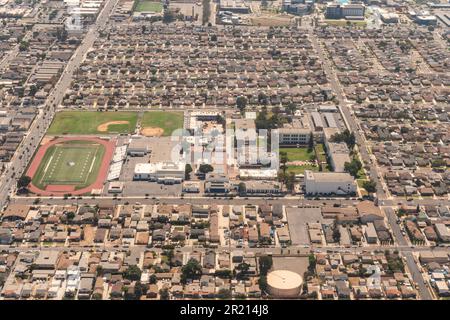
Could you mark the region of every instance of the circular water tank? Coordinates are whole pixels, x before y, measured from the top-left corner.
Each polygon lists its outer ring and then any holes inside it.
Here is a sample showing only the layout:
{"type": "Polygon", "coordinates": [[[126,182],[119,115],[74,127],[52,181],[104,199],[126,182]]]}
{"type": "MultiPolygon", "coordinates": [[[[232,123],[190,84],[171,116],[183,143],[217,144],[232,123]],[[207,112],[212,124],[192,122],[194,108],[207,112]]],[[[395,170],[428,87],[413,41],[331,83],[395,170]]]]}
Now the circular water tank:
{"type": "Polygon", "coordinates": [[[294,272],[287,270],[278,270],[268,273],[267,278],[268,290],[271,295],[275,297],[295,297],[299,295],[303,281],[302,277],[298,274],[294,272]]]}

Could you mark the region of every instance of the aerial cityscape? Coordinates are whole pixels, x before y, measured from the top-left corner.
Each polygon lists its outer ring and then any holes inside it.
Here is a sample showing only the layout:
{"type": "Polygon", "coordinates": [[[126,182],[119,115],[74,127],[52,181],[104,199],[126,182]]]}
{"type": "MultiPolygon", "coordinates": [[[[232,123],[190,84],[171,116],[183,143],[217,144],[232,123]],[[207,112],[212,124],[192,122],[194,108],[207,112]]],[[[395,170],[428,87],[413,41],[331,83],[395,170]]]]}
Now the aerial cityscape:
{"type": "Polygon", "coordinates": [[[0,0],[0,300],[450,300],[450,2],[446,0],[162,0],[0,0]]]}

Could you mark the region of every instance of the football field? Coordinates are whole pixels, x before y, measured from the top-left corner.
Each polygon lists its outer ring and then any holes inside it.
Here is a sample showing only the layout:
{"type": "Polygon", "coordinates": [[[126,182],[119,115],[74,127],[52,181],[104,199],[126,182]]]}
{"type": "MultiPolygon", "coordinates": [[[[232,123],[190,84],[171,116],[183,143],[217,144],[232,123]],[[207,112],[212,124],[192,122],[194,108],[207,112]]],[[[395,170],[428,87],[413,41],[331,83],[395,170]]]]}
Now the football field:
{"type": "Polygon", "coordinates": [[[33,184],[39,188],[44,189],[49,185],[73,185],[75,190],[82,188],[91,184],[95,181],[105,152],[105,149],[103,145],[87,141],[67,141],[69,142],[53,145],[47,150],[40,164],[36,173],[32,179],[33,184]]]}

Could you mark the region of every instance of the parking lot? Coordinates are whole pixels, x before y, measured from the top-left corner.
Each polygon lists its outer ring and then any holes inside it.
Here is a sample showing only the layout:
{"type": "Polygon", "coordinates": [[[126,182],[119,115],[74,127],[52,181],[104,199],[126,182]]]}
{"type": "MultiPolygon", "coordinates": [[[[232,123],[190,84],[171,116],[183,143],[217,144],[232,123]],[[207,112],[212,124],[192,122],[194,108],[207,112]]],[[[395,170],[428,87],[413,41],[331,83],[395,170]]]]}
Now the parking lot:
{"type": "Polygon", "coordinates": [[[298,273],[299,275],[303,275],[307,270],[309,263],[309,262],[307,257],[273,257],[273,270],[287,270],[298,273]]]}
{"type": "Polygon", "coordinates": [[[308,208],[286,207],[286,212],[288,221],[291,240],[293,245],[305,245],[310,243],[310,241],[307,230],[307,223],[319,222],[322,223],[324,219],[323,219],[320,208],[308,208]]]}

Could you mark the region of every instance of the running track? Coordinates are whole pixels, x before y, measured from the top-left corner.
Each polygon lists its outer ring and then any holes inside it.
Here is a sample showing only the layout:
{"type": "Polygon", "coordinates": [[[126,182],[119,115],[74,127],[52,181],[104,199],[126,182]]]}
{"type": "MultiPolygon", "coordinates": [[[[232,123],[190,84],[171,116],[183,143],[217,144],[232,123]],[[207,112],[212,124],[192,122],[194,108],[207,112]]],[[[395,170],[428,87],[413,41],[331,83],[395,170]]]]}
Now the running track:
{"type": "Polygon", "coordinates": [[[72,137],[70,138],[57,138],[44,145],[40,146],[34,158],[27,171],[27,176],[32,177],[34,176],[43,158],[49,147],[53,146],[53,145],[69,141],[77,140],[90,141],[103,145],[105,148],[105,153],[103,157],[101,166],[98,173],[96,181],[92,184],[84,188],[76,190],[72,187],[70,191],[68,185],[48,185],[47,190],[43,190],[37,187],[31,182],[28,188],[30,192],[43,196],[60,196],[69,193],[73,195],[81,195],[90,193],[94,189],[103,189],[104,183],[107,177],[110,162],[113,156],[116,143],[116,140],[112,139],[108,141],[97,137],[72,137]]]}

